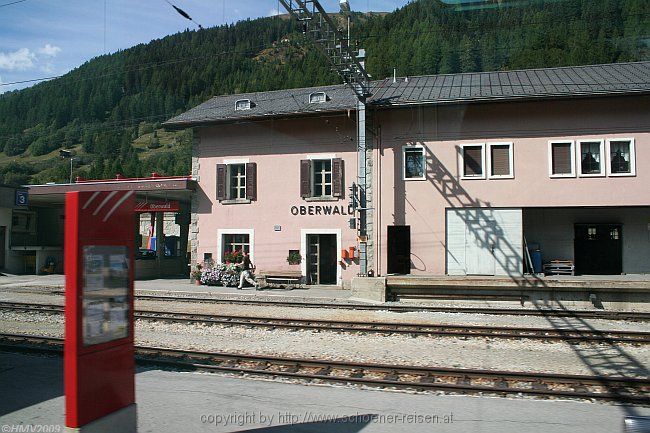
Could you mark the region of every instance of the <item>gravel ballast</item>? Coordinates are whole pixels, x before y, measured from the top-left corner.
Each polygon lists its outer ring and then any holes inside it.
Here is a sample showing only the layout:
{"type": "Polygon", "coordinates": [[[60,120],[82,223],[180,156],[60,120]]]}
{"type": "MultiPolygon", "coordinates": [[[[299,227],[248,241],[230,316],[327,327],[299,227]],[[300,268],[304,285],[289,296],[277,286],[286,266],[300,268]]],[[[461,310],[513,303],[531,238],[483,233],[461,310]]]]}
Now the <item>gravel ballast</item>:
{"type": "MultiPolygon", "coordinates": [[[[174,324],[137,320],[136,325],[136,344],[181,349],[224,352],[377,363],[540,372],[595,375],[617,375],[647,377],[650,363],[650,349],[646,346],[623,346],[591,343],[569,344],[561,342],[544,342],[525,340],[494,340],[482,338],[463,339],[459,338],[412,337],[396,335],[356,334],[256,328],[212,326],[199,324],[174,324]]],[[[0,312],[0,332],[63,337],[63,316],[31,313],[0,312]]]]}
{"type": "MultiPolygon", "coordinates": [[[[528,327],[535,327],[552,329],[556,327],[565,328],[607,330],[632,331],[647,331],[647,323],[594,319],[582,319],[560,318],[551,320],[537,316],[512,316],[462,313],[410,312],[403,313],[384,311],[333,309],[249,305],[243,304],[226,304],[162,301],[136,300],[135,307],[139,310],[147,310],[192,313],[231,315],[241,316],[298,319],[313,319],[370,322],[387,322],[460,325],[528,327]]],[[[17,293],[1,293],[0,300],[4,301],[63,305],[65,299],[59,295],[52,295],[17,293]]]]}

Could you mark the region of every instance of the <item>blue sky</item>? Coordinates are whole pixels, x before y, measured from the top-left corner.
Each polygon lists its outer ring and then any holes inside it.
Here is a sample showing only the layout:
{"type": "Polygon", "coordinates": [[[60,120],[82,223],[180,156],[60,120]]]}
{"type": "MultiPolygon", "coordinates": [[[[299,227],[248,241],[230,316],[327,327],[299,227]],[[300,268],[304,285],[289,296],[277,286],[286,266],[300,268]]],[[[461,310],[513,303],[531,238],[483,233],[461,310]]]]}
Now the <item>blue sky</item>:
{"type": "MultiPolygon", "coordinates": [[[[191,28],[197,27],[179,15],[163,0],[26,0],[12,5],[2,6],[17,0],[0,0],[0,84],[60,75],[99,55],[112,52],[191,28]]],[[[188,13],[205,28],[244,19],[273,15],[277,13],[279,2],[274,0],[169,0],[188,13]]],[[[349,0],[354,11],[392,11],[406,4],[409,0],[349,0]]],[[[0,93],[29,86],[34,83],[0,85],[0,93]]],[[[320,0],[328,11],[338,11],[338,0],[320,0]]]]}

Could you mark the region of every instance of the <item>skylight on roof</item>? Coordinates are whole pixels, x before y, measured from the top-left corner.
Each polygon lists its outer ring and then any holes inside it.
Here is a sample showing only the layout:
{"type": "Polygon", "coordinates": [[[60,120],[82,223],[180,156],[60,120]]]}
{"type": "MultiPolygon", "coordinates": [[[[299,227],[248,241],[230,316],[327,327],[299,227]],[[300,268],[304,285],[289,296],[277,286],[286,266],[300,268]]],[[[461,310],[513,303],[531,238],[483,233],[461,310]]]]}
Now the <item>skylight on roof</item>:
{"type": "Polygon", "coordinates": [[[326,102],[329,98],[325,92],[314,92],[309,95],[309,103],[322,103],[326,102]]]}
{"type": "Polygon", "coordinates": [[[240,99],[242,100],[237,100],[235,104],[235,111],[249,110],[251,109],[253,105],[250,100],[251,99],[240,99]]]}

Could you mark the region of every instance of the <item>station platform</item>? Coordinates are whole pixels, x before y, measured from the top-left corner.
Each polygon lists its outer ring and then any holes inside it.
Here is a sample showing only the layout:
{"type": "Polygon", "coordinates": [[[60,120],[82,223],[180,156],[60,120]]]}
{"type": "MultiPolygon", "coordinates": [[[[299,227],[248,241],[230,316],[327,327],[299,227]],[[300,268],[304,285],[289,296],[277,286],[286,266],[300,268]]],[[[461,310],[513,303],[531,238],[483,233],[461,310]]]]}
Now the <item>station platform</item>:
{"type": "Polygon", "coordinates": [[[642,305],[650,303],[650,275],[644,274],[605,276],[596,275],[574,276],[537,276],[533,275],[505,277],[465,276],[387,276],[385,285],[386,289],[386,299],[396,301],[409,299],[436,300],[460,299],[465,300],[479,299],[484,300],[519,301],[522,305],[528,302],[581,302],[592,303],[595,308],[603,308],[603,304],[612,309],[626,308],[632,304],[642,305]]]}
{"type": "MultiPolygon", "coordinates": [[[[307,286],[290,290],[270,288],[258,291],[249,286],[241,290],[231,287],[196,285],[186,278],[172,279],[166,278],[164,279],[138,280],[134,282],[136,295],[178,296],[182,294],[193,297],[248,297],[253,296],[257,297],[286,298],[295,301],[320,301],[324,302],[348,300],[352,295],[351,291],[343,289],[337,286],[322,285],[318,286],[307,286]]],[[[65,288],[65,275],[7,275],[0,277],[0,290],[41,292],[45,293],[52,292],[62,292],[65,288]]]]}
{"type": "MultiPolygon", "coordinates": [[[[558,276],[541,278],[531,277],[521,279],[497,277],[409,276],[395,276],[382,277],[383,283],[372,288],[375,292],[362,294],[336,286],[305,286],[291,290],[271,288],[258,291],[249,286],[240,291],[233,287],[195,285],[188,278],[135,280],[135,295],[197,298],[235,298],[318,303],[379,303],[396,301],[429,305],[502,308],[515,307],[555,306],[559,302],[565,307],[584,309],[598,309],[628,311],[650,311],[650,275],[592,276],[566,277],[558,276]]],[[[64,275],[6,275],[0,277],[0,290],[46,293],[63,293],[65,285],[64,275]]]]}
{"type": "MultiPolygon", "coordinates": [[[[609,433],[622,431],[623,416],[650,416],[650,408],[574,401],[544,400],[423,394],[354,388],[295,384],[201,373],[195,373],[139,368],[136,377],[136,388],[139,432],[254,432],[259,433],[338,432],[460,432],[505,433],[524,432],[587,433],[609,433]]],[[[58,429],[30,431],[64,431],[63,365],[61,357],[46,357],[0,352],[0,385],[4,398],[0,400],[0,426],[62,426],[58,429]]]]}

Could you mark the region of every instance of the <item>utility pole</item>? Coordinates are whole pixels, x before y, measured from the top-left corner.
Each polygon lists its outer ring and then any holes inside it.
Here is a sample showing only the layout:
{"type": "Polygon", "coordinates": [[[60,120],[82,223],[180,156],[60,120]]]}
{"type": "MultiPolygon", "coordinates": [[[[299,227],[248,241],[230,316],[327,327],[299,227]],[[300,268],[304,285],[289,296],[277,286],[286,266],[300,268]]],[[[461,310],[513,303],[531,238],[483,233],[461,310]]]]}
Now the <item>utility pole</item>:
{"type": "MultiPolygon", "coordinates": [[[[368,276],[368,237],[372,235],[368,229],[368,212],[371,208],[372,193],[369,191],[371,179],[371,169],[367,161],[366,130],[366,99],[370,96],[370,79],[365,69],[364,61],[365,51],[354,46],[351,42],[348,23],[348,31],[346,35],[339,30],[334,22],[321,5],[318,0],[279,0],[292,17],[302,24],[303,33],[311,37],[315,45],[328,60],[334,69],[348,86],[354,91],[357,97],[357,137],[358,169],[357,182],[359,201],[357,209],[359,221],[358,230],[360,275],[368,276]]],[[[341,12],[349,13],[350,9],[348,0],[340,0],[341,12]]]]}
{"type": "Polygon", "coordinates": [[[59,150],[59,155],[64,159],[70,159],[70,178],[69,183],[72,184],[73,178],[73,162],[75,159],[73,156],[71,151],[65,150],[59,150]]]}

